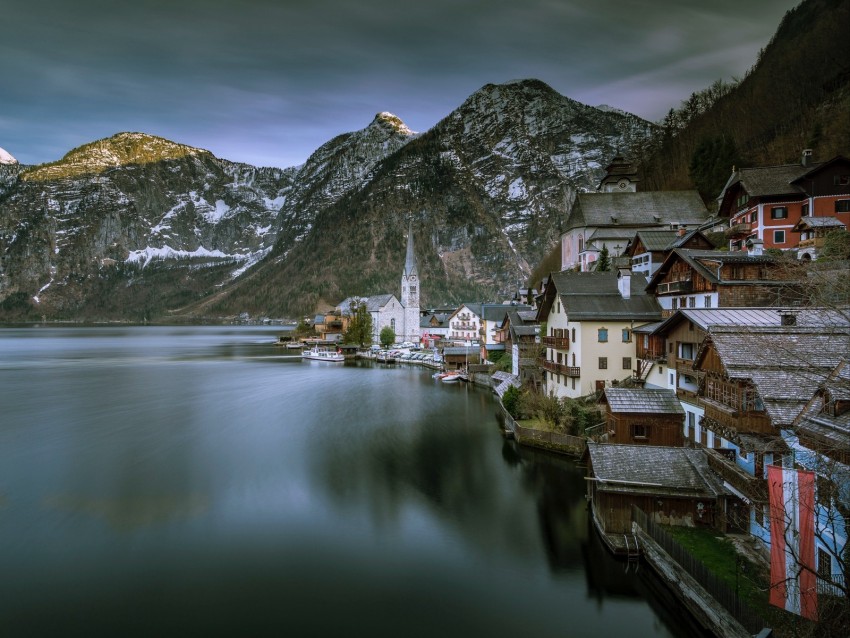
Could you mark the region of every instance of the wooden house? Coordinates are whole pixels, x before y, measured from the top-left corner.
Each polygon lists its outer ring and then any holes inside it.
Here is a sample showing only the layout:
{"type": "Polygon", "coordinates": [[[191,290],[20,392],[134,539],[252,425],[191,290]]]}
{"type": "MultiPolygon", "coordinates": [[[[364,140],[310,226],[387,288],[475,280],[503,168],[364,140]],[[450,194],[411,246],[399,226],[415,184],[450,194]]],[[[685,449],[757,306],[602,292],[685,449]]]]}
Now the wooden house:
{"type": "Polygon", "coordinates": [[[648,229],[638,230],[629,241],[623,254],[629,258],[631,270],[635,274],[642,274],[646,279],[650,278],[663,262],[666,257],[673,249],[682,248],[705,250],[711,250],[715,247],[699,229],[688,231],[682,228],[678,230],[662,229],[648,229]]]}
{"type": "Polygon", "coordinates": [[[683,428],[685,412],[673,392],[669,390],[638,388],[613,387],[605,389],[600,401],[605,408],[608,442],[612,443],[680,447],[684,445],[683,428]]]}
{"type": "Polygon", "coordinates": [[[647,291],[657,297],[664,316],[669,316],[678,308],[703,308],[765,306],[776,305],[792,292],[793,283],[787,280],[791,275],[770,255],[741,252],[707,251],[687,249],[674,249],[648,282],[647,291]]]}
{"type": "Polygon", "coordinates": [[[466,369],[470,365],[475,365],[480,363],[480,350],[478,346],[474,347],[445,347],[442,352],[445,368],[448,370],[459,370],[466,369]]]}
{"type": "Polygon", "coordinates": [[[837,231],[846,231],[847,225],[834,216],[815,217],[805,216],[798,221],[791,230],[792,233],[799,233],[798,248],[798,258],[805,261],[815,260],[823,247],[829,233],[837,231]]]}
{"type": "Polygon", "coordinates": [[[686,526],[704,526],[725,531],[725,499],[728,494],[720,478],[710,469],[704,450],[660,446],[604,444],[589,442],[584,457],[587,464],[587,491],[594,523],[609,547],[617,553],[625,549],[625,535],[631,535],[632,507],[636,506],[658,523],[686,526]]]}

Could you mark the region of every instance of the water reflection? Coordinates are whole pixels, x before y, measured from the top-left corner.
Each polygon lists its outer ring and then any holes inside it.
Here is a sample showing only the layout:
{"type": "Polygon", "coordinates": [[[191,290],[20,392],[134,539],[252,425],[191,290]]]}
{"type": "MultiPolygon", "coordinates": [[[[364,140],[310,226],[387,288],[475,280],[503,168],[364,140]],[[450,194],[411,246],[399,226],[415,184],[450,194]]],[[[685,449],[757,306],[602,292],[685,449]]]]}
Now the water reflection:
{"type": "Polygon", "coordinates": [[[0,616],[5,630],[36,635],[243,635],[247,633],[395,636],[581,636],[615,635],[627,626],[634,635],[671,636],[636,588],[620,596],[616,576],[599,573],[602,557],[590,556],[582,470],[562,457],[518,447],[499,435],[491,393],[466,386],[438,384],[421,369],[364,365],[317,366],[280,354],[274,329],[101,328],[77,329],[0,330],[0,571],[15,577],[0,579],[0,616]]]}

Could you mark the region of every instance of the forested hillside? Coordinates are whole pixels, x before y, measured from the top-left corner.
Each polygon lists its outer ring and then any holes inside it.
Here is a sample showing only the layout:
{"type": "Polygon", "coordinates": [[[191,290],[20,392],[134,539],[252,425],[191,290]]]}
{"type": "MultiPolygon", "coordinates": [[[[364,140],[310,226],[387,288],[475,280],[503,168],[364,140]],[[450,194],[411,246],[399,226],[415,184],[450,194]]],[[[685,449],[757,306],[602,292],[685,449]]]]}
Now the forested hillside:
{"type": "Polygon", "coordinates": [[[816,162],[850,152],[850,37],[846,34],[850,20],[850,0],[806,0],[786,14],[769,44],[761,51],[757,61],[744,78],[727,83],[719,80],[668,113],[662,131],[639,159],[643,172],[643,188],[647,190],[698,188],[706,201],[712,203],[730,174],[733,165],[742,166],[779,164],[798,161],[804,148],[811,148],[816,162]]]}

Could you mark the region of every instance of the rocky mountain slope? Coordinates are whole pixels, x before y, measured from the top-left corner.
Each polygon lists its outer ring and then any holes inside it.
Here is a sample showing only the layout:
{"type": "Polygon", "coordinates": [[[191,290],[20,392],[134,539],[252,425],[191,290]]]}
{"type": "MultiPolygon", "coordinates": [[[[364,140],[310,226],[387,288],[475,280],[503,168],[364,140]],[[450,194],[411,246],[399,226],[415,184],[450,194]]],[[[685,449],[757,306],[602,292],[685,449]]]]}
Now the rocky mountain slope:
{"type": "Polygon", "coordinates": [[[0,177],[0,319],[29,318],[149,319],[180,314],[197,318],[247,313],[289,317],[312,311],[320,301],[333,302],[351,294],[397,292],[408,218],[414,221],[424,303],[490,298],[513,287],[556,240],[561,213],[576,189],[594,188],[608,159],[646,137],[653,125],[622,112],[585,106],[560,95],[541,82],[531,80],[483,87],[429,132],[416,136],[395,116],[382,112],[363,130],[338,136],[318,149],[301,168],[255,168],[217,158],[208,152],[139,133],[123,133],[73,150],[60,161],[38,167],[2,166],[0,177]]]}

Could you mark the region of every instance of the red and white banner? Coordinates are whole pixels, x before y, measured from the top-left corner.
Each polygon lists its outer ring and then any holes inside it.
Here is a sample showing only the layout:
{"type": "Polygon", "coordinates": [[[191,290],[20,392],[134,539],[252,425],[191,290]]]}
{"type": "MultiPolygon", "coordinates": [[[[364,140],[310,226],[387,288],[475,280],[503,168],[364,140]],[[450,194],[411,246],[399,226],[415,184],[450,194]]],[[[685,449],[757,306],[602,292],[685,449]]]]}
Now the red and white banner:
{"type": "Polygon", "coordinates": [[[817,580],[815,568],[815,473],[808,471],[782,468],[777,466],[768,466],[768,482],[770,514],[771,560],[771,583],[769,603],[817,622],[817,580]]]}

